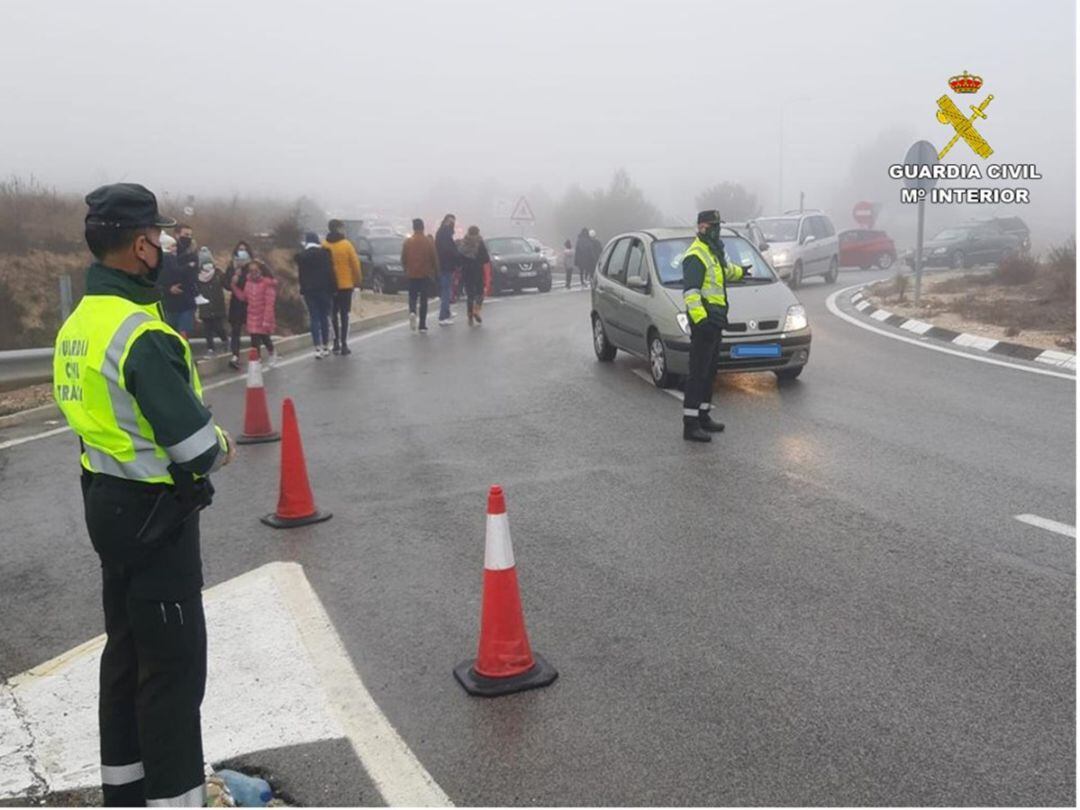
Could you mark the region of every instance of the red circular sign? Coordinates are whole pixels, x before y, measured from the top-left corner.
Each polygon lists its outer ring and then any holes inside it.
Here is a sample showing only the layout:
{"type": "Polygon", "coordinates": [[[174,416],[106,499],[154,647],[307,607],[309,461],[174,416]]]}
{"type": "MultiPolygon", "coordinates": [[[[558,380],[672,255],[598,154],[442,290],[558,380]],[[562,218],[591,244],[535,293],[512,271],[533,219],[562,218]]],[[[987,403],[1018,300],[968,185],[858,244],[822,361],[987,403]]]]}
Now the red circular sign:
{"type": "Polygon", "coordinates": [[[857,223],[862,226],[868,228],[872,226],[876,217],[873,204],[869,202],[864,201],[856,203],[852,211],[852,216],[857,223]]]}

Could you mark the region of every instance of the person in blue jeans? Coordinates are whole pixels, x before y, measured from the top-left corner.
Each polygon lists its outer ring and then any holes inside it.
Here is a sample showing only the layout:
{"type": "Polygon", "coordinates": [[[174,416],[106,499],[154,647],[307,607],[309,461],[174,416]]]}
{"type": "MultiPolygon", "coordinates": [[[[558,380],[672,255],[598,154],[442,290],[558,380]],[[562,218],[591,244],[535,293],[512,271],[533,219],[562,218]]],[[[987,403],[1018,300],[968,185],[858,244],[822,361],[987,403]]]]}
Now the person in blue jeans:
{"type": "Polygon", "coordinates": [[[439,324],[445,327],[455,322],[450,306],[452,283],[455,271],[459,270],[462,264],[462,257],[454,239],[456,219],[454,214],[446,214],[436,234],[435,241],[436,252],[438,260],[438,278],[440,303],[439,324]]]}
{"type": "Polygon", "coordinates": [[[301,251],[294,257],[297,265],[300,291],[309,311],[311,335],[315,349],[315,358],[320,360],[330,355],[330,316],[336,284],[330,251],[322,245],[317,235],[313,231],[305,234],[301,251]]]}

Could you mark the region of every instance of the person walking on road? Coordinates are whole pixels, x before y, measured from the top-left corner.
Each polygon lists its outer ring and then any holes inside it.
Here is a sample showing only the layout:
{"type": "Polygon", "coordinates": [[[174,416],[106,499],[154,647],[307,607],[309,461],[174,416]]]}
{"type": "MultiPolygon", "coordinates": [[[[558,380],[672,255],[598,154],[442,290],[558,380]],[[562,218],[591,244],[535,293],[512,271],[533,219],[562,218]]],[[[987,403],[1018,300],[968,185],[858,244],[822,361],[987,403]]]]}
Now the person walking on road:
{"type": "Polygon", "coordinates": [[[450,305],[451,301],[452,282],[455,271],[459,271],[461,264],[461,255],[454,240],[454,234],[456,222],[455,214],[446,214],[435,236],[435,244],[438,261],[438,276],[440,305],[439,320],[440,326],[447,326],[453,324],[454,320],[450,305]]]}
{"type": "Polygon", "coordinates": [[[579,271],[581,285],[584,287],[587,279],[591,280],[591,276],[599,259],[602,248],[598,246],[599,242],[590,234],[589,228],[582,228],[576,240],[574,256],[574,263],[579,271]]]}
{"type": "Polygon", "coordinates": [[[230,291],[230,298],[228,308],[228,318],[230,325],[230,349],[232,356],[228,364],[234,369],[240,370],[240,352],[243,330],[246,324],[247,308],[242,296],[242,291],[246,283],[246,273],[243,269],[254,256],[249,245],[242,241],[237,243],[225,272],[225,285],[230,291]]]}
{"type": "Polygon", "coordinates": [[[329,331],[329,326],[333,297],[336,291],[336,280],[330,251],[322,245],[314,232],[305,234],[302,250],[294,257],[298,268],[298,276],[300,292],[308,308],[311,334],[315,346],[315,359],[323,359],[331,354],[329,331]]]}
{"type": "Polygon", "coordinates": [[[424,335],[427,331],[426,321],[428,308],[428,288],[437,271],[438,265],[435,243],[424,232],[424,221],[418,218],[412,221],[413,234],[403,242],[401,252],[401,263],[408,282],[410,329],[424,335]]]}
{"type": "Polygon", "coordinates": [[[261,260],[255,258],[246,267],[246,283],[240,293],[247,305],[246,327],[251,340],[251,348],[258,350],[264,345],[268,353],[267,368],[275,368],[278,358],[271,337],[276,329],[276,312],[277,283],[269,266],[261,260]]]}
{"type": "Polygon", "coordinates": [[[566,289],[571,289],[572,278],[574,267],[574,250],[571,241],[568,239],[565,240],[562,255],[562,260],[565,276],[565,285],[566,289]]]}
{"type": "Polygon", "coordinates": [[[199,248],[199,257],[200,267],[197,283],[198,297],[198,312],[207,344],[206,358],[214,357],[215,337],[224,344],[228,341],[224,324],[226,317],[226,308],[224,282],[224,272],[215,266],[211,250],[204,246],[199,248]]]}
{"type": "Polygon", "coordinates": [[[176,224],[159,214],[155,195],[141,185],[122,183],[98,188],[86,196],[85,237],[94,259],[86,274],[86,294],[58,332],[54,355],[54,397],[81,446],[81,484],[88,535],[100,560],[106,642],[100,659],[99,726],[103,799],[106,806],[203,806],[205,797],[200,710],[207,675],[206,632],[201,593],[203,583],[200,550],[199,511],[212,503],[213,488],[208,476],[233,459],[233,443],[203,403],[199,377],[188,341],[160,318],[158,276],[162,266],[161,229],[176,224]]]}
{"type": "Polygon", "coordinates": [[[334,337],[333,354],[351,355],[347,340],[350,314],[354,289],[362,286],[362,270],[359,258],[353,245],[345,236],[345,226],[341,220],[333,219],[328,222],[329,232],[323,246],[330,251],[336,282],[332,313],[332,321],[334,337]]]}
{"type": "Polygon", "coordinates": [[[482,323],[481,311],[484,292],[484,265],[491,260],[485,243],[480,234],[478,226],[471,225],[460,246],[460,253],[462,257],[462,274],[467,296],[468,316],[469,325],[482,323]]]}
{"type": "Polygon", "coordinates": [[[683,412],[683,438],[688,441],[707,442],[712,440],[712,433],[724,431],[724,424],[711,418],[711,400],[721,345],[722,331],[727,325],[728,304],[725,284],[743,279],[744,269],[728,262],[720,235],[720,213],[714,209],[698,213],[697,237],[692,243],[683,258],[683,295],[691,331],[689,372],[685,385],[683,412]]]}

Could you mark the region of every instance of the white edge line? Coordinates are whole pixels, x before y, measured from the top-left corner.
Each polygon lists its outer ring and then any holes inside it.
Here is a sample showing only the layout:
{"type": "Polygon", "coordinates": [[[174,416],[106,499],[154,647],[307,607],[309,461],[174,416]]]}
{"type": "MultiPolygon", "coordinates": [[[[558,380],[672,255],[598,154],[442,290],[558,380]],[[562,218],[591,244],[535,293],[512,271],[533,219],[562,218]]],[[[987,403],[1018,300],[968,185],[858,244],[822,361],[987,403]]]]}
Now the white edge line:
{"type": "MultiPolygon", "coordinates": [[[[242,588],[252,579],[270,577],[277,587],[319,677],[328,705],[381,796],[391,806],[453,806],[452,802],[419,761],[382,712],[363,684],[321,602],[308,581],[301,565],[293,562],[272,562],[204,590],[204,599],[215,599],[242,588]]],[[[105,645],[106,635],[99,636],[9,679],[5,686],[13,691],[40,678],[54,675],[86,656],[94,654],[105,645]]]]}
{"type": "Polygon", "coordinates": [[[1032,514],[1021,514],[1014,516],[1016,520],[1043,529],[1075,539],[1076,537],[1076,528],[1070,525],[1037,516],[1032,514]]]}
{"type": "MultiPolygon", "coordinates": [[[[68,425],[36,434],[0,442],[0,451],[34,441],[51,437],[70,431],[68,425]]],[[[405,326],[407,321],[394,324],[359,334],[349,339],[350,344],[361,342],[405,326]]],[[[212,390],[240,382],[246,381],[246,374],[241,373],[203,386],[203,391],[212,390]]],[[[275,368],[283,368],[310,358],[315,354],[313,349],[299,353],[279,362],[275,368]]]]}
{"type": "Polygon", "coordinates": [[[362,682],[320,601],[297,562],[272,564],[271,573],[289,608],[310,658],[319,675],[330,706],[366,771],[389,806],[452,806],[452,802],[419,761],[382,712],[362,682]]]}
{"type": "MultiPolygon", "coordinates": [[[[631,372],[636,376],[643,380],[655,388],[657,388],[650,375],[642,369],[632,369],[631,372]]],[[[660,390],[676,399],[681,401],[683,399],[683,395],[677,391],[670,389],[658,389],[660,390]]]]}
{"type": "Polygon", "coordinates": [[[969,353],[952,350],[948,348],[917,340],[872,326],[840,310],[835,301],[842,294],[867,285],[863,283],[844,288],[835,292],[826,299],[826,307],[834,315],[860,328],[888,338],[900,341],[923,348],[975,361],[1003,367],[1029,373],[1069,380],[1075,382],[1077,377],[1068,374],[1018,365],[993,358],[977,356],[969,353]]]}

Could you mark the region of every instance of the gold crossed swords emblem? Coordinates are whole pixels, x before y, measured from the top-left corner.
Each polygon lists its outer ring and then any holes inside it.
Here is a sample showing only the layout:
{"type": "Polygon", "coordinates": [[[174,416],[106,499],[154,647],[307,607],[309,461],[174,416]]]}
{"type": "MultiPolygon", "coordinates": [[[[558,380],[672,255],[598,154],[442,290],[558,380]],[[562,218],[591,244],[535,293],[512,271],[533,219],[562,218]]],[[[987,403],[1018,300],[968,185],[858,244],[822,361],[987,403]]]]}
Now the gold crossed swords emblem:
{"type": "Polygon", "coordinates": [[[985,110],[995,96],[989,94],[978,107],[970,105],[973,114],[969,119],[964,114],[946,94],[937,99],[938,110],[936,115],[938,120],[943,124],[949,124],[955,129],[956,133],[953,137],[938,154],[938,160],[942,159],[962,137],[976,154],[984,159],[988,158],[994,151],[975,129],[973,122],[978,118],[986,119],[985,110]]]}

